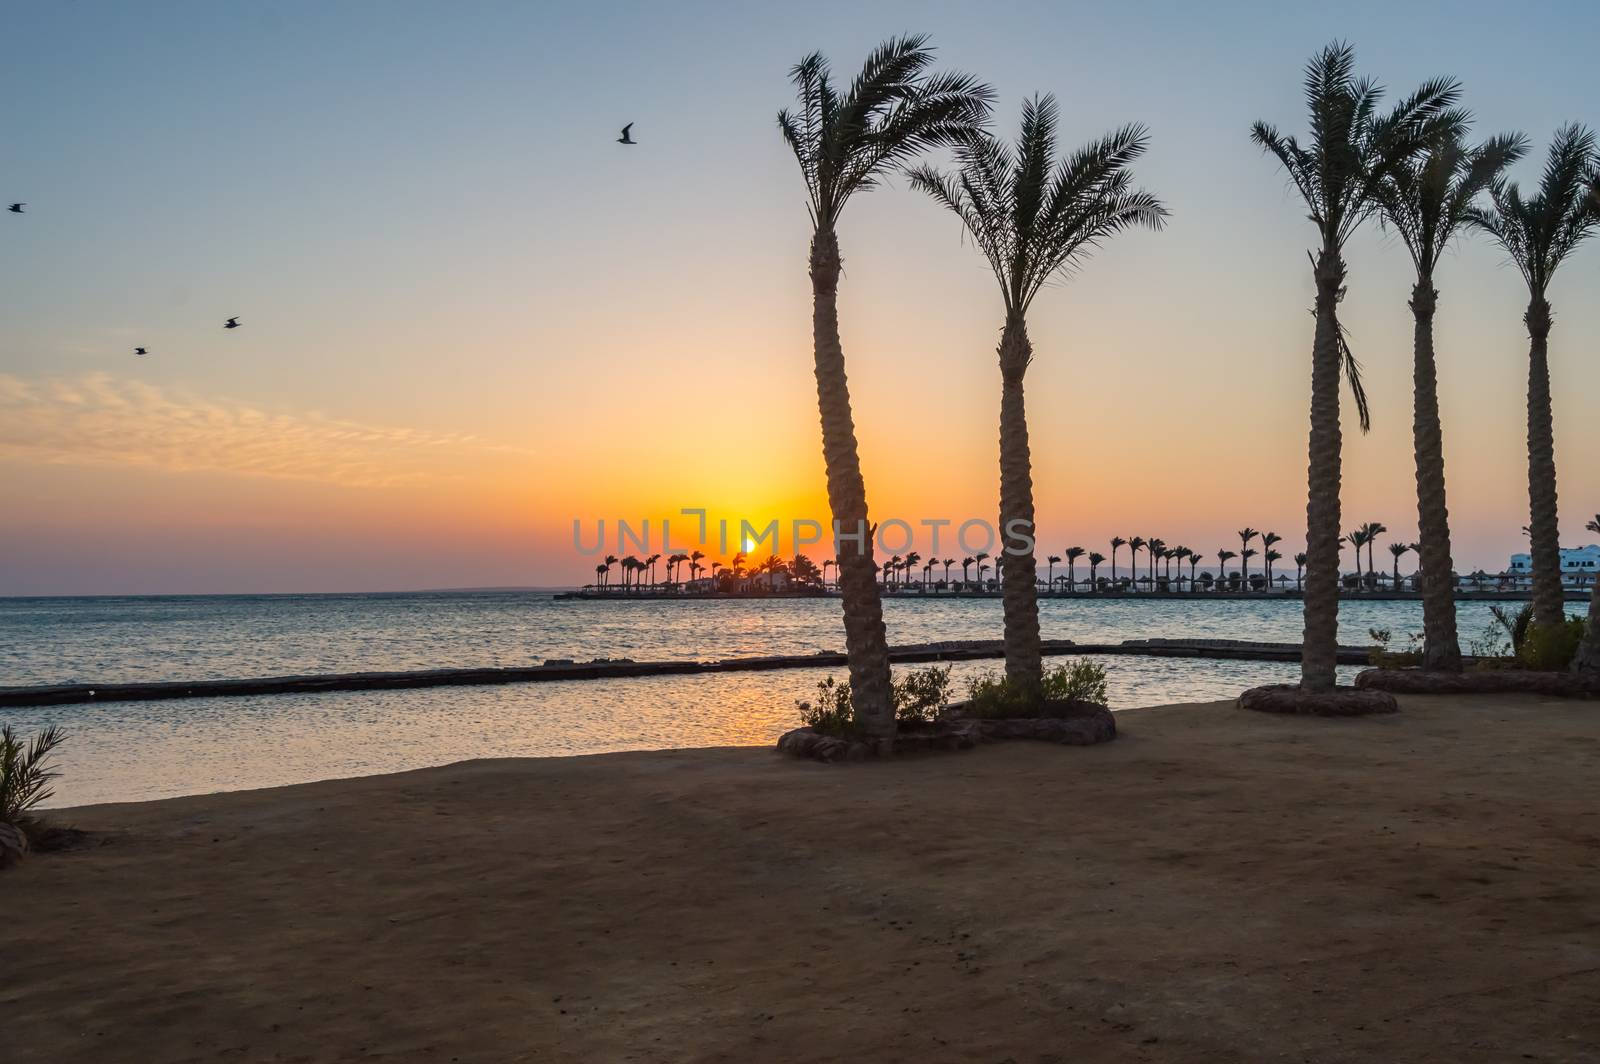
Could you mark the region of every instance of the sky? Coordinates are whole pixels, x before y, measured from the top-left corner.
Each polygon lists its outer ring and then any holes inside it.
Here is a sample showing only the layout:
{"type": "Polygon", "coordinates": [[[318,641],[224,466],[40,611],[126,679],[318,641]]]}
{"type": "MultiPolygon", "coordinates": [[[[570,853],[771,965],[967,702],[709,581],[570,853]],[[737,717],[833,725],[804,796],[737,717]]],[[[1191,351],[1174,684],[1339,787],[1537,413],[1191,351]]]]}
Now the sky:
{"type": "MultiPolygon", "coordinates": [[[[827,519],[811,353],[805,191],[772,119],[791,99],[788,68],[819,48],[844,80],[876,41],[901,32],[931,33],[942,66],[973,72],[996,88],[995,132],[1014,136],[1021,99],[1037,91],[1059,96],[1063,150],[1134,120],[1150,127],[1152,148],[1135,173],[1173,212],[1167,231],[1124,234],[1033,305],[1028,395],[1041,554],[1141,534],[1215,555],[1245,526],[1279,531],[1290,556],[1303,544],[1313,232],[1280,171],[1247,137],[1255,118],[1302,132],[1301,67],[1330,39],[1350,39],[1362,68],[1398,93],[1440,73],[1461,78],[1480,134],[1523,130],[1535,148],[1512,176],[1532,182],[1553,129],[1572,119],[1600,124],[1591,63],[1600,7],[1572,1],[1507,21],[1502,5],[1087,4],[840,4],[776,4],[62,3],[10,7],[0,53],[0,199],[28,203],[0,220],[0,594],[283,592],[575,584],[591,577],[595,559],[574,549],[573,528],[674,517],[673,548],[694,547],[689,507],[758,525],[801,518],[827,519]],[[628,121],[638,146],[614,143],[628,121]]],[[[845,209],[840,317],[869,500],[875,520],[993,519],[997,494],[999,291],[954,218],[895,179],[845,209]]],[[[1502,568],[1526,521],[1524,284],[1494,246],[1465,241],[1440,266],[1437,340],[1456,568],[1502,568]]],[[[1415,538],[1408,256],[1396,239],[1370,224],[1351,242],[1345,319],[1373,401],[1373,432],[1345,436],[1344,526],[1381,520],[1399,540],[1415,538]]],[[[1557,275],[1551,350],[1564,543],[1577,543],[1600,504],[1600,239],[1557,275]]]]}

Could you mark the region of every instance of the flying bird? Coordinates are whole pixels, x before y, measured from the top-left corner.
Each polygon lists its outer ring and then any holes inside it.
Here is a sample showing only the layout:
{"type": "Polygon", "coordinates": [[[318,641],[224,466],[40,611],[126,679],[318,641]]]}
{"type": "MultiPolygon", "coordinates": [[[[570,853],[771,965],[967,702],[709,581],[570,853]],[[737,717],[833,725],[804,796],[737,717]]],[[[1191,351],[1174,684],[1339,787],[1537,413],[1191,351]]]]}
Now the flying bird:
{"type": "Polygon", "coordinates": [[[233,329],[241,327],[237,317],[230,317],[227,321],[224,327],[226,329],[233,329]]]}
{"type": "Polygon", "coordinates": [[[630,122],[622,128],[621,135],[617,140],[618,143],[630,145],[638,143],[632,139],[630,133],[631,128],[634,123],[630,122]]]}
{"type": "Polygon", "coordinates": [[[23,208],[26,204],[21,202],[9,204],[8,211],[15,213],[24,213],[23,208]]]}
{"type": "Polygon", "coordinates": [[[146,347],[137,347],[134,353],[138,356],[144,356],[148,353],[146,347]]]}

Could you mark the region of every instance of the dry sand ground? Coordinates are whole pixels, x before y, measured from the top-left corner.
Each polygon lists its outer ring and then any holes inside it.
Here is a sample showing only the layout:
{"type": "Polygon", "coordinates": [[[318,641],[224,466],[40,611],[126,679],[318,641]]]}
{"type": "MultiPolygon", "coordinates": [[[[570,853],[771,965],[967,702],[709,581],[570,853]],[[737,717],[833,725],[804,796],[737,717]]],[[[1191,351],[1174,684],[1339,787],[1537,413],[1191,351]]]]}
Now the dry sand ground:
{"type": "Polygon", "coordinates": [[[1119,742],[1092,750],[1016,744],[884,764],[821,766],[745,749],[479,762],[385,777],[77,811],[67,819],[112,836],[91,850],[36,857],[0,878],[0,1057],[7,1061],[895,1061],[1571,1061],[1600,1059],[1600,704],[1480,697],[1406,700],[1398,717],[1337,721],[1262,717],[1219,704],[1125,712],[1119,742]]]}

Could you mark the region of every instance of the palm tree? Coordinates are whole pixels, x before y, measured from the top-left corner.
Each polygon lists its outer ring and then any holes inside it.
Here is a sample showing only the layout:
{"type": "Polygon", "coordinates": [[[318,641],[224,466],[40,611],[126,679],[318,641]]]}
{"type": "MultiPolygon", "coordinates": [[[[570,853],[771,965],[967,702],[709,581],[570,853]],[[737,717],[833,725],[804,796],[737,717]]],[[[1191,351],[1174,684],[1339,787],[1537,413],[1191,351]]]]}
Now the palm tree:
{"type": "Polygon", "coordinates": [[[1097,572],[1099,566],[1106,560],[1105,556],[1096,552],[1090,552],[1088,555],[1088,560],[1090,567],[1090,587],[1091,591],[1098,591],[1097,572]]]}
{"type": "Polygon", "coordinates": [[[1219,565],[1219,584],[1226,575],[1226,566],[1228,561],[1238,555],[1230,550],[1223,549],[1218,551],[1219,565]]]}
{"type": "Polygon", "coordinates": [[[1076,588],[1075,573],[1075,561],[1086,553],[1086,548],[1075,546],[1067,548],[1064,552],[1068,569],[1067,580],[1069,592],[1075,592],[1076,588]]]}
{"type": "Polygon", "coordinates": [[[988,136],[973,136],[956,144],[957,174],[945,174],[926,164],[910,171],[910,181],[958,217],[986,259],[1001,289],[1005,318],[998,351],[1001,379],[999,522],[1004,546],[1001,575],[1004,597],[1006,674],[1013,681],[1036,690],[1042,675],[1036,584],[1036,562],[1031,546],[1035,512],[1023,380],[1033,355],[1025,318],[1036,295],[1051,278],[1072,273],[1096,247],[1117,233],[1136,226],[1161,227],[1168,212],[1154,197],[1132,186],[1131,164],[1146,151],[1148,135],[1142,126],[1127,126],[1058,160],[1056,154],[1057,104],[1051,95],[1024,101],[1017,144],[1011,148],[988,136]]]}
{"type": "Polygon", "coordinates": [[[607,586],[609,582],[609,574],[611,566],[617,564],[619,560],[615,555],[607,555],[604,559],[604,564],[605,572],[602,581],[602,587],[607,586]]]}
{"type": "Polygon", "coordinates": [[[603,583],[607,570],[607,566],[603,564],[598,564],[595,566],[596,582],[597,585],[603,587],[603,583]]]}
{"type": "Polygon", "coordinates": [[[1273,550],[1276,544],[1282,541],[1282,537],[1277,533],[1268,531],[1261,534],[1262,549],[1266,552],[1264,559],[1266,566],[1266,573],[1267,584],[1270,589],[1272,578],[1272,572],[1271,563],[1276,560],[1281,560],[1282,555],[1273,550]],[[1273,555],[1277,557],[1267,557],[1267,555],[1273,555]]]}
{"type": "Polygon", "coordinates": [[[1117,552],[1119,548],[1129,542],[1121,536],[1115,536],[1110,539],[1111,555],[1110,559],[1112,568],[1111,581],[1113,589],[1116,585],[1117,581],[1116,558],[1117,552]]]}
{"type": "Polygon", "coordinates": [[[1397,542],[1389,544],[1389,551],[1393,557],[1393,591],[1398,592],[1401,588],[1400,563],[1401,557],[1412,549],[1412,545],[1397,542]]]}
{"type": "Polygon", "coordinates": [[[963,571],[963,587],[967,586],[971,583],[968,572],[970,567],[974,562],[973,557],[964,557],[961,562],[963,571]]]}
{"type": "MultiPolygon", "coordinates": [[[[1130,569],[1135,577],[1137,575],[1137,556],[1140,550],[1144,548],[1145,544],[1145,540],[1141,537],[1136,536],[1130,538],[1128,542],[1131,557],[1130,564],[1130,569]]],[[[1136,589],[1136,580],[1132,586],[1136,589]]]]}
{"type": "Polygon", "coordinates": [[[1296,584],[1297,592],[1301,591],[1303,587],[1303,574],[1305,565],[1307,561],[1307,555],[1303,552],[1295,554],[1293,559],[1297,567],[1296,584]]]}
{"type": "Polygon", "coordinates": [[[1237,533],[1241,541],[1241,549],[1243,556],[1241,579],[1248,591],[1248,559],[1257,552],[1249,549],[1250,542],[1261,533],[1247,526],[1237,533]]]}
{"type": "Polygon", "coordinates": [[[1374,562],[1374,548],[1379,536],[1387,532],[1387,527],[1377,522],[1368,522],[1363,527],[1368,555],[1367,576],[1369,583],[1376,588],[1376,572],[1374,562]]]}
{"type": "Polygon", "coordinates": [[[1050,554],[1047,558],[1047,586],[1053,590],[1054,586],[1053,575],[1053,566],[1062,560],[1060,556],[1050,554]]]}
{"type": "Polygon", "coordinates": [[[911,583],[911,574],[922,558],[919,552],[912,551],[904,558],[903,569],[906,574],[906,582],[911,583]]]}
{"type": "Polygon", "coordinates": [[[944,583],[947,589],[950,585],[950,571],[955,562],[953,558],[946,557],[942,562],[944,570],[944,583]]]}
{"type": "Polygon", "coordinates": [[[1197,576],[1198,565],[1202,562],[1204,556],[1192,550],[1188,551],[1188,558],[1190,566],[1190,579],[1191,591],[1193,591],[1197,576]]]}
{"type": "MultiPolygon", "coordinates": [[[[1573,660],[1572,669],[1579,672],[1600,672],[1600,579],[1593,584],[1584,638],[1573,660]]],[[[1597,171],[1594,195],[1595,208],[1600,211],[1600,171],[1597,171]]],[[[1600,534],[1600,513],[1584,527],[1590,532],[1600,534]]]]}
{"type": "Polygon", "coordinates": [[[1241,580],[1243,590],[1250,590],[1248,574],[1248,565],[1249,559],[1257,555],[1259,552],[1256,548],[1246,547],[1240,552],[1241,562],[1241,580]]]}
{"type": "Polygon", "coordinates": [[[1462,118],[1452,110],[1460,91],[1450,80],[1429,81],[1385,116],[1377,113],[1382,91],[1374,82],[1354,76],[1354,50],[1340,42],[1326,48],[1307,65],[1304,90],[1311,117],[1312,138],[1305,146],[1262,121],[1253,125],[1252,138],[1280,161],[1301,195],[1320,234],[1321,248],[1312,262],[1316,291],[1308,474],[1307,555],[1304,588],[1305,633],[1303,642],[1301,687],[1309,691],[1331,691],[1336,685],[1338,602],[1341,444],[1339,382],[1342,367],[1349,377],[1364,430],[1369,425],[1358,372],[1336,315],[1345,287],[1346,268],[1341,254],[1348,239],[1374,210],[1376,190],[1394,168],[1415,156],[1430,139],[1462,118]]]}
{"type": "Polygon", "coordinates": [[[979,552],[973,557],[976,563],[978,572],[978,582],[981,591],[983,589],[984,579],[984,572],[988,567],[986,562],[990,555],[985,552],[979,552]]]}
{"type": "Polygon", "coordinates": [[[1356,577],[1356,585],[1359,590],[1363,585],[1361,563],[1361,549],[1367,542],[1365,526],[1350,532],[1342,539],[1352,547],[1355,561],[1356,577]]]}
{"type": "Polygon", "coordinates": [[[870,537],[871,529],[838,327],[837,290],[842,263],[835,225],[851,195],[875,188],[884,173],[900,167],[923,150],[969,136],[986,118],[992,93],[964,74],[929,74],[933,54],[924,35],[887,40],[869,55],[856,79],[842,92],[832,84],[829,64],[819,52],[803,58],[790,73],[797,92],[797,109],[780,111],[776,120],[803,173],[813,231],[809,265],[814,301],[814,357],[829,502],[834,522],[854,720],[863,733],[885,739],[895,731],[887,643],[870,537]]]}
{"type": "Polygon", "coordinates": [[[1156,586],[1155,577],[1156,565],[1165,552],[1165,542],[1158,538],[1152,538],[1146,541],[1146,548],[1149,555],[1148,571],[1151,590],[1154,591],[1156,586]]]}
{"type": "Polygon", "coordinates": [[[1378,190],[1384,226],[1399,233],[1413,261],[1416,277],[1409,304],[1414,316],[1414,391],[1413,430],[1419,522],[1419,564],[1422,574],[1424,640],[1423,669],[1458,673],[1462,667],[1457,631],[1455,601],[1451,577],[1453,566],[1446,498],[1433,326],[1439,293],[1434,286],[1434,272],[1447,245],[1474,222],[1473,204],[1492,185],[1503,169],[1526,153],[1526,140],[1519,134],[1498,136],[1470,149],[1460,135],[1444,136],[1432,142],[1424,153],[1393,169],[1378,190]]]}
{"type": "Polygon", "coordinates": [[[703,568],[699,563],[706,556],[702,551],[696,550],[689,554],[688,559],[690,563],[690,572],[691,580],[695,579],[697,575],[703,568]]]}
{"type": "Polygon", "coordinates": [[[1522,274],[1530,294],[1524,320],[1530,336],[1528,401],[1529,488],[1534,622],[1544,627],[1564,623],[1563,589],[1561,579],[1548,346],[1552,318],[1547,289],[1560,264],[1600,225],[1600,210],[1589,195],[1600,161],[1593,132],[1576,123],[1561,128],[1554,137],[1537,194],[1525,200],[1518,185],[1497,177],[1491,185],[1492,209],[1471,209],[1470,220],[1499,242],[1522,274]]]}
{"type": "Polygon", "coordinates": [[[1266,589],[1270,591],[1272,586],[1272,564],[1282,559],[1283,555],[1279,552],[1273,549],[1268,549],[1263,554],[1265,569],[1265,583],[1266,589]]]}

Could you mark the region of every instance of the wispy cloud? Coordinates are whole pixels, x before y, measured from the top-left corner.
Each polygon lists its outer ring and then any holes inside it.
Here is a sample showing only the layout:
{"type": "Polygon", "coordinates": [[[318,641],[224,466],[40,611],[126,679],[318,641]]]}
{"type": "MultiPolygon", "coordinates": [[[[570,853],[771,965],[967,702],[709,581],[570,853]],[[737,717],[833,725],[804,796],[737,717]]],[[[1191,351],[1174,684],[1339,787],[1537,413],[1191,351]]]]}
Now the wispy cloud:
{"type": "Polygon", "coordinates": [[[272,413],[241,403],[96,373],[75,377],[31,381],[0,373],[0,460],[146,468],[177,472],[207,471],[286,479],[314,480],[353,486],[383,486],[426,480],[459,478],[489,452],[526,453],[469,435],[428,433],[405,428],[373,426],[312,413],[272,413]]]}

